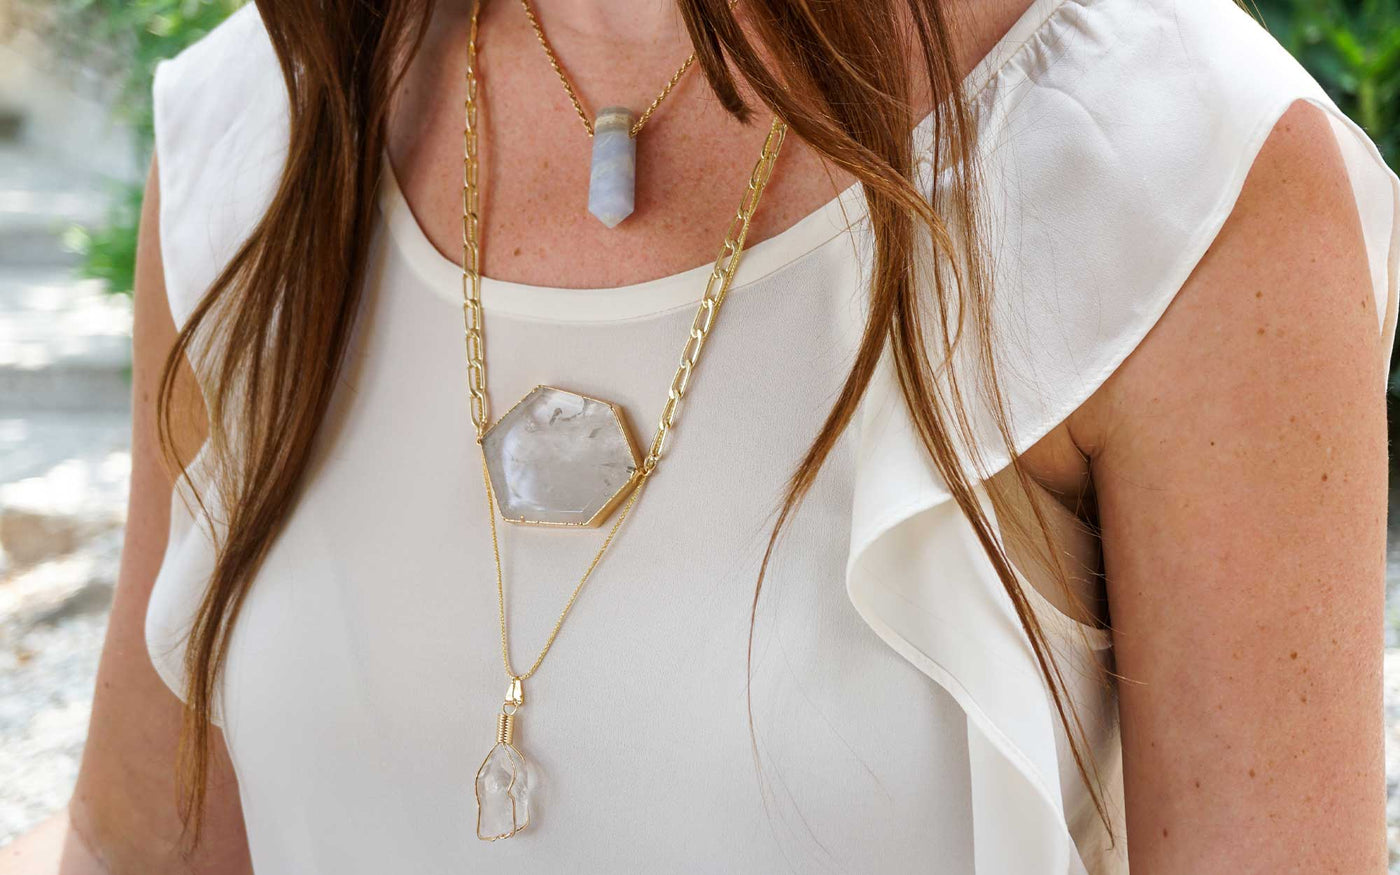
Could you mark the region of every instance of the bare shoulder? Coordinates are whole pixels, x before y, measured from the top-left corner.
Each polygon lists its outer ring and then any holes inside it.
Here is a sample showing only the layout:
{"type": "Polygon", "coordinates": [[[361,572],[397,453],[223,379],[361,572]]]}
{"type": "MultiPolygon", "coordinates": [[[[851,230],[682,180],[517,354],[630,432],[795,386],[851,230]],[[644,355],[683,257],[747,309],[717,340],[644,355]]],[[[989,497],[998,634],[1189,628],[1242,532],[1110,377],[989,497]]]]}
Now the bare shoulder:
{"type": "MultiPolygon", "coordinates": [[[[1326,112],[1300,99],[1282,115],[1256,157],[1230,217],[1170,307],[1130,357],[1070,419],[1068,425],[1076,443],[1091,457],[1104,449],[1128,417],[1158,394],[1158,389],[1183,377],[1208,379],[1210,370],[1254,366],[1296,367],[1312,359],[1348,355],[1374,388],[1382,384],[1383,348],[1366,266],[1361,226],[1343,159],[1326,112]]],[[[1326,382],[1325,368],[1316,379],[1326,382]]]]}
{"type": "Polygon", "coordinates": [[[1328,118],[1311,104],[1296,103],[1282,116],[1253,162],[1237,201],[1211,246],[1152,330],[1070,422],[1076,442],[1089,458],[1097,503],[1120,692],[1128,837],[1132,868],[1159,873],[1226,871],[1384,872],[1386,856],[1381,684],[1387,459],[1382,338],[1354,194],[1328,118]]]}

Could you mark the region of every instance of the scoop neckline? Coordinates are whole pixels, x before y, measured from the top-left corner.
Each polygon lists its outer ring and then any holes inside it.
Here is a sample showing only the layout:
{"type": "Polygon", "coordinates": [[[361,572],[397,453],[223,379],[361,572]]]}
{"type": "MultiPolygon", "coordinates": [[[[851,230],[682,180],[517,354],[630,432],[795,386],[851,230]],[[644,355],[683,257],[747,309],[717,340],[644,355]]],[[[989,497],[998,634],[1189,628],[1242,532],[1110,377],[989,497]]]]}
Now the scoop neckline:
{"type": "MultiPolygon", "coordinates": [[[[481,276],[481,305],[486,313],[574,322],[616,321],[658,314],[699,302],[713,265],[712,261],[673,274],[613,287],[563,287],[534,285],[481,276]]],[[[729,291],[751,284],[793,262],[859,223],[866,213],[859,185],[853,186],[777,234],[745,247],[729,291]]],[[[380,203],[390,232],[412,268],[434,293],[457,306],[461,304],[462,267],[436,248],[427,237],[403,195],[386,154],[379,187],[380,203]]]]}
{"type": "MultiPolygon", "coordinates": [[[[481,276],[481,305],[486,313],[559,322],[610,322],[652,316],[698,303],[714,261],[708,261],[694,267],[660,277],[612,287],[571,287],[535,285],[481,276]]],[[[861,183],[854,183],[776,234],[745,247],[729,291],[735,292],[791,264],[862,223],[867,214],[861,183]]],[[[462,265],[438,249],[427,236],[402,191],[386,148],[381,154],[381,170],[376,199],[390,233],[411,268],[435,295],[454,305],[461,305],[462,265]]],[[[965,77],[960,87],[971,101],[1068,0],[1034,0],[965,77]]],[[[912,131],[916,153],[925,152],[932,138],[933,111],[919,121],[912,131]]]]}

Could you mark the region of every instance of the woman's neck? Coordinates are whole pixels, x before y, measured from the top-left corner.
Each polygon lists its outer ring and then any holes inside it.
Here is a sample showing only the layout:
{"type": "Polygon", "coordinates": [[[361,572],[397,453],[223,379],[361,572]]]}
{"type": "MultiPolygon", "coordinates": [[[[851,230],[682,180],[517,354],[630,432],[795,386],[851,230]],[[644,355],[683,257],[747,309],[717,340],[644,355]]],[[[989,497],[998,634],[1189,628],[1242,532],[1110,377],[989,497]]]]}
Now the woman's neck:
{"type": "MultiPolygon", "coordinates": [[[[486,276],[527,284],[594,288],[626,284],[678,272],[713,259],[720,235],[732,217],[767,130],[768,114],[754,95],[745,93],[755,111],[755,123],[745,126],[725,112],[695,69],[680,83],[638,140],[637,208],[622,227],[608,230],[587,212],[591,143],[543,54],[517,0],[489,0],[481,12],[480,69],[482,73],[483,263],[486,276]]],[[[470,3],[460,0],[438,4],[426,39],[397,92],[390,123],[390,149],[400,185],[432,244],[455,261],[461,252],[462,128],[463,81],[470,3]]],[[[642,110],[692,49],[673,0],[530,0],[588,112],[614,103],[642,110]]],[[[798,137],[791,137],[750,233],[751,244],[784,230],[827,203],[854,180],[844,170],[824,163],[798,137]]],[[[996,41],[1032,0],[939,0],[960,26],[952,37],[964,73],[996,41]],[[968,9],[973,2],[984,3],[974,16],[968,9]]],[[[742,18],[746,4],[741,0],[735,9],[742,18]]]]}
{"type": "MultiPolygon", "coordinates": [[[[683,21],[674,3],[654,0],[529,0],[551,40],[563,47],[574,41],[596,45],[636,48],[689,50],[690,46],[683,21]]],[[[516,5],[520,0],[498,0],[516,5]]]]}

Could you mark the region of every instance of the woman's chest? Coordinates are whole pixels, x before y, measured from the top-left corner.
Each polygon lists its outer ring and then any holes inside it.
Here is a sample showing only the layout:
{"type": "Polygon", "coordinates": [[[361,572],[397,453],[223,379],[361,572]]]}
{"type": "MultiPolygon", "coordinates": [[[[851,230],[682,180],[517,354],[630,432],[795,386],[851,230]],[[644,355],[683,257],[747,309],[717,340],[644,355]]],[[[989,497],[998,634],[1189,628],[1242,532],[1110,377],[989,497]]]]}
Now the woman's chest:
{"type": "MultiPolygon", "coordinates": [[[[664,460],[563,624],[517,715],[516,741],[536,772],[531,827],[507,843],[476,840],[473,776],[491,745],[506,683],[495,569],[479,453],[468,409],[459,309],[427,294],[388,256],[377,279],[305,493],[267,559],[236,628],[226,688],[226,735],[239,775],[254,854],[287,871],[459,871],[507,862],[522,871],[637,869],[757,871],[826,853],[839,871],[879,861],[878,871],[913,871],[936,848],[956,863],[971,842],[964,717],[944,692],[882,643],[852,610],[844,590],[853,470],[850,441],[841,442],[777,546],[755,610],[757,575],[787,480],[824,418],[848,368],[849,317],[859,289],[833,280],[841,259],[800,263],[729,298],[691,383],[664,460]]],[[[618,403],[641,446],[648,444],[692,317],[687,309],[632,319],[600,321],[487,317],[488,391],[498,412],[542,382],[618,403]]],[[[518,672],[533,662],[606,532],[500,525],[499,544],[509,651],[518,672]]]]}

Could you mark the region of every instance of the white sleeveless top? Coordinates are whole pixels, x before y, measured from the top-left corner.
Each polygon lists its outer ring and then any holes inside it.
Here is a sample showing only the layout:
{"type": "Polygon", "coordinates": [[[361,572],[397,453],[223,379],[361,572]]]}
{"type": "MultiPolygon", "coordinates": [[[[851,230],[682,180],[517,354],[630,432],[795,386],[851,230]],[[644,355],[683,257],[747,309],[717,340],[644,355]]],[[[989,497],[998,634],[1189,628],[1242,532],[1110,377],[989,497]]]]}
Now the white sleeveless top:
{"type": "MultiPolygon", "coordinates": [[[[1075,625],[1028,586],[1073,684],[1114,820],[1112,838],[1095,817],[1009,599],[911,429],[892,375],[884,369],[778,549],[759,607],[751,694],[761,768],[755,768],[745,707],[745,656],[753,585],[775,506],[846,373],[862,316],[870,237],[857,187],[746,253],[666,460],[567,622],[521,713],[517,739],[540,773],[531,828],[508,842],[477,841],[472,777],[491,743],[505,683],[499,657],[493,570],[465,384],[458,267],[429,244],[386,167],[358,330],[301,499],[255,580],[234,634],[217,711],[238,776],[253,861],[258,874],[656,872],[1125,873],[1116,697],[1091,669],[1112,659],[1107,634],[1075,625]]],[[[1000,370],[1017,449],[1026,449],[1082,403],[1139,343],[1213,240],[1273,122],[1298,98],[1326,109],[1346,158],[1365,230],[1382,336],[1394,332],[1400,256],[1400,186],[1369,141],[1280,46],[1230,0],[1036,0],[964,83],[978,115],[995,278],[1000,370]]],[[[256,10],[251,5],[156,71],[154,95],[166,284],[175,321],[181,324],[267,203],[287,148],[285,87],[256,10]]],[[[709,264],[621,288],[578,290],[484,280],[492,396],[500,409],[541,382],[617,401],[637,428],[655,422],[709,264]]],[[[509,527],[502,532],[515,659],[533,657],[600,534],[509,527]]],[[[177,501],[145,628],[153,664],[173,690],[182,691],[180,648],[213,560],[209,532],[177,501]]],[[[973,407],[977,440],[991,472],[1007,463],[987,411],[973,407]]],[[[927,154],[928,123],[915,133],[927,154]]]]}

